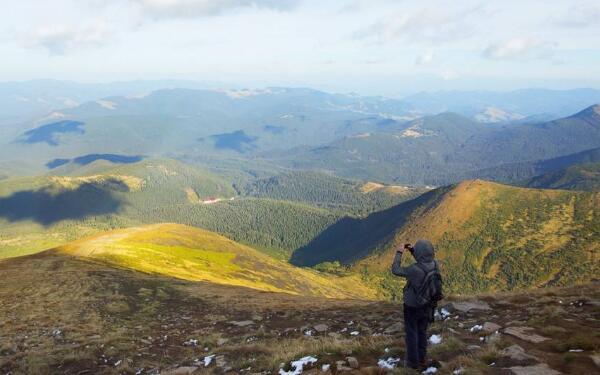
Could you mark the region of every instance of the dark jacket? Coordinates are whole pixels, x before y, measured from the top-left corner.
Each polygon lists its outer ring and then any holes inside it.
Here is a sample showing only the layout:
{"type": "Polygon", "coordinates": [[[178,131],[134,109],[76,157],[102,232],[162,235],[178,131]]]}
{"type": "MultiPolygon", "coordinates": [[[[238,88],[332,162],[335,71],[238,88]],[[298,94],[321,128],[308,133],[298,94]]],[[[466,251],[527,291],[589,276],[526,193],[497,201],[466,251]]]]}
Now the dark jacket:
{"type": "MultiPolygon", "coordinates": [[[[405,277],[408,281],[403,291],[403,296],[404,304],[414,307],[419,307],[416,301],[415,290],[419,288],[425,277],[425,273],[416,263],[406,267],[401,267],[401,255],[397,252],[392,265],[392,273],[397,276],[405,277]]],[[[434,260],[434,248],[430,241],[424,240],[418,240],[415,245],[413,254],[417,262],[421,264],[428,272],[437,267],[437,263],[434,260]]]]}

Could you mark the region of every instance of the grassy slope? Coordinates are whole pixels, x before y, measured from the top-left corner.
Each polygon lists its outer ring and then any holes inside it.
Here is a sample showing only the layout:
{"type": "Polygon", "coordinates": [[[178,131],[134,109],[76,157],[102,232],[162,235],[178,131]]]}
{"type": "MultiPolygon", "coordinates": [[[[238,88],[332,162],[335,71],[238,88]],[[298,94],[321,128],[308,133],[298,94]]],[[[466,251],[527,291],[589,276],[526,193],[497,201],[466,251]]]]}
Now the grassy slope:
{"type": "MultiPolygon", "coordinates": [[[[222,373],[227,365],[237,374],[250,367],[255,372],[277,373],[280,365],[311,354],[319,361],[305,372],[318,372],[322,365],[344,361],[350,351],[358,360],[361,373],[375,373],[378,359],[390,357],[401,358],[405,355],[403,331],[389,334],[384,330],[403,319],[402,308],[396,304],[350,300],[338,300],[269,292],[206,282],[177,279],[114,267],[94,259],[49,251],[38,254],[0,261],[0,372],[19,374],[110,374],[165,373],[180,366],[200,366],[199,373],[222,373]],[[225,366],[213,361],[207,370],[200,363],[204,357],[213,354],[224,357],[225,366]],[[315,332],[312,327],[324,323],[330,328],[325,332],[315,332]],[[184,344],[197,338],[197,346],[184,344]],[[250,322],[244,326],[233,324],[240,321],[250,322]],[[311,328],[311,337],[304,333],[311,328]]],[[[598,369],[589,356],[600,349],[600,327],[598,321],[600,291],[596,284],[572,288],[539,290],[516,294],[499,293],[477,297],[490,304],[490,311],[472,310],[468,313],[454,313],[453,318],[432,324],[429,333],[442,335],[442,344],[430,347],[431,358],[442,362],[441,374],[450,374],[458,368],[473,374],[508,372],[501,369],[524,364],[500,356],[500,350],[515,343],[552,368],[566,374],[591,374],[598,369]],[[480,332],[472,333],[468,328],[483,322],[495,322],[502,326],[527,325],[534,333],[550,338],[540,344],[530,344],[507,334],[487,336],[480,332]],[[481,350],[470,350],[469,345],[478,345],[481,350]],[[568,352],[579,348],[584,352],[568,352]]],[[[450,295],[448,302],[458,300],[450,295]]]]}
{"type": "Polygon", "coordinates": [[[568,167],[568,168],[534,177],[522,183],[521,185],[534,188],[559,189],[589,191],[600,191],[600,163],[588,163],[590,164],[577,165],[568,167]]]}
{"type": "Polygon", "coordinates": [[[394,288],[395,281],[388,276],[394,245],[427,237],[436,245],[437,257],[441,262],[448,287],[455,292],[470,292],[488,290],[508,290],[519,288],[574,284],[589,281],[600,272],[600,266],[597,261],[600,250],[600,217],[596,209],[600,206],[600,194],[554,190],[542,190],[518,188],[476,180],[463,182],[433,201],[426,209],[415,212],[387,243],[379,245],[383,251],[359,263],[356,267],[367,273],[365,269],[385,275],[381,281],[384,288],[394,288]]]}
{"type": "Polygon", "coordinates": [[[341,278],[321,275],[314,271],[296,268],[284,262],[276,260],[255,250],[208,231],[176,224],[156,224],[113,231],[87,238],[56,248],[52,251],[99,260],[117,266],[148,273],[197,281],[207,281],[220,284],[243,286],[261,290],[338,298],[374,298],[375,292],[361,285],[356,276],[341,278]]]}

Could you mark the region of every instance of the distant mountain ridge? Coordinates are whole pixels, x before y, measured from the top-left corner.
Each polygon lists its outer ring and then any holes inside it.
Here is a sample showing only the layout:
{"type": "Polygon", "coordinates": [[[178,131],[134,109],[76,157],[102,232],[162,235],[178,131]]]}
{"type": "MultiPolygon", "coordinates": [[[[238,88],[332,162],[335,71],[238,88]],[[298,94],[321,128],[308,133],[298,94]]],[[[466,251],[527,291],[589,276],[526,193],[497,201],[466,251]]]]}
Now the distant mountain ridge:
{"type": "Polygon", "coordinates": [[[402,124],[386,131],[370,133],[362,137],[345,138],[323,146],[298,148],[292,152],[284,152],[270,156],[274,161],[293,168],[306,169],[316,168],[333,171],[343,176],[386,181],[392,183],[442,185],[460,180],[471,173],[478,177],[477,171],[502,165],[532,160],[548,159],[600,147],[600,119],[597,115],[597,107],[593,106],[568,117],[544,123],[507,125],[490,127],[456,114],[448,113],[426,117],[402,124]]]}

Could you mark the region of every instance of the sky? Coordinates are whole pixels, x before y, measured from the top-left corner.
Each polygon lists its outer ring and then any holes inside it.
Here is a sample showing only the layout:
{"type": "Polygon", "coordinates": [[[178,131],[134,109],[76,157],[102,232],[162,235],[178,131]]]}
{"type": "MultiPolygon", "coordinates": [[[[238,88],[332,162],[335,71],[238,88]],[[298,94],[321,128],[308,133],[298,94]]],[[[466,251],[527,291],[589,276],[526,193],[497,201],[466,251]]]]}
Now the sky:
{"type": "Polygon", "coordinates": [[[300,86],[339,92],[355,92],[360,94],[398,96],[420,91],[455,90],[509,90],[528,87],[567,88],[600,86],[600,0],[492,0],[482,1],[460,0],[449,1],[425,0],[31,0],[0,0],[0,81],[55,79],[95,82],[148,79],[182,79],[209,82],[231,87],[300,86]]]}

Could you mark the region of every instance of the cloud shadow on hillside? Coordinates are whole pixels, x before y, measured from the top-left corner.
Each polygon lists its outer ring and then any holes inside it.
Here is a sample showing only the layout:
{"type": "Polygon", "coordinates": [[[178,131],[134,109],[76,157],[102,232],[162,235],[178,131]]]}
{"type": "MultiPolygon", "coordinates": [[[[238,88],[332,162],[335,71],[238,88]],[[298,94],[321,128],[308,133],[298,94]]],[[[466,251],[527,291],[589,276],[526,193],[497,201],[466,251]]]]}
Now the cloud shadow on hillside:
{"type": "Polygon", "coordinates": [[[115,195],[115,191],[129,191],[129,186],[117,179],[108,179],[101,184],[90,182],[83,183],[74,189],[63,189],[58,191],[48,187],[37,190],[18,191],[7,197],[0,197],[0,217],[12,222],[27,220],[32,220],[42,225],[47,226],[63,220],[79,220],[87,217],[115,213],[121,209],[125,202],[115,195]]]}
{"type": "Polygon", "coordinates": [[[416,215],[434,205],[446,189],[436,189],[411,200],[385,210],[373,213],[364,218],[344,217],[326,229],[305,246],[298,249],[293,252],[290,262],[297,266],[313,266],[323,262],[329,262],[338,261],[344,265],[365,257],[374,252],[380,250],[379,246],[388,244],[405,224],[411,216],[416,215]]]}

